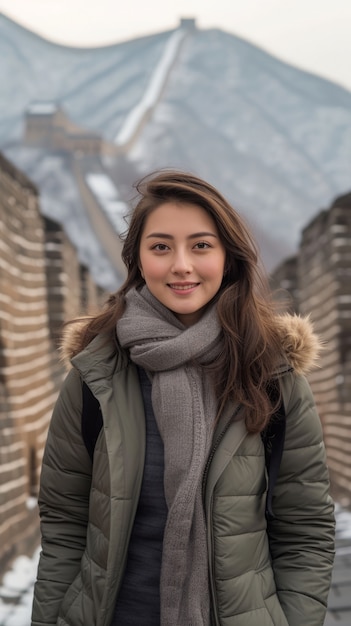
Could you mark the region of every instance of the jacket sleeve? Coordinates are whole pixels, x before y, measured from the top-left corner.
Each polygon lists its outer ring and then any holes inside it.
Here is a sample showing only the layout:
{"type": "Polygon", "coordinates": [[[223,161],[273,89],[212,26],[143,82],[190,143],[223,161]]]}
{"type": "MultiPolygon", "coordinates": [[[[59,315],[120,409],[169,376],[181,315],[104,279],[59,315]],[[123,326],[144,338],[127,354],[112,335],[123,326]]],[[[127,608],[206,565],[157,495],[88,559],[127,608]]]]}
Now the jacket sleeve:
{"type": "Polygon", "coordinates": [[[288,374],[282,381],[282,390],[286,413],[286,436],[284,450],[279,475],[273,496],[273,511],[275,518],[268,523],[268,530],[273,567],[278,595],[287,619],[289,626],[322,626],[324,622],[334,557],[334,538],[335,524],[333,503],[329,495],[329,478],[321,425],[310,388],[305,377],[288,374]]]}
{"type": "Polygon", "coordinates": [[[47,626],[56,624],[61,603],[66,591],[79,572],[81,559],[85,548],[88,517],[92,465],[81,435],[82,387],[78,372],[72,369],[64,382],[53,412],[44,453],[40,484],[39,501],[42,547],[34,593],[32,616],[32,626],[47,626]]]}

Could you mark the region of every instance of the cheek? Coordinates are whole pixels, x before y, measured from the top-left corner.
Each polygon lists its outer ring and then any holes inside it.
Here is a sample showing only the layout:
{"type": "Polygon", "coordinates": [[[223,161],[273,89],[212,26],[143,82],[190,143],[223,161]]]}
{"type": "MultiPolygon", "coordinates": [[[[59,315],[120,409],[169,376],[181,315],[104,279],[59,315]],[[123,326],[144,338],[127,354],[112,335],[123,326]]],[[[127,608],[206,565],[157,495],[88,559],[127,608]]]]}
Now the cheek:
{"type": "Polygon", "coordinates": [[[210,261],[202,267],[202,271],[206,274],[207,278],[221,283],[224,273],[224,261],[220,258],[215,261],[210,261]]]}
{"type": "Polygon", "coordinates": [[[141,257],[141,261],[140,264],[141,270],[143,277],[146,281],[156,279],[164,274],[164,270],[163,265],[159,259],[148,258],[146,257],[141,257]]]}

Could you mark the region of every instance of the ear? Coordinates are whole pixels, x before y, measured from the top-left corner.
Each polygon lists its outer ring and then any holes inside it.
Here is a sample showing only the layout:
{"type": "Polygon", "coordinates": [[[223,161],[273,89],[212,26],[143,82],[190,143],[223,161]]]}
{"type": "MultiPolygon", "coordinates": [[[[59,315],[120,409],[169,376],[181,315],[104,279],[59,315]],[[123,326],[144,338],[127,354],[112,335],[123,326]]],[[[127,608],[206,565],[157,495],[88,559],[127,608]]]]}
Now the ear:
{"type": "Polygon", "coordinates": [[[139,263],[138,267],[142,278],[145,280],[143,271],[141,266],[139,263]]]}

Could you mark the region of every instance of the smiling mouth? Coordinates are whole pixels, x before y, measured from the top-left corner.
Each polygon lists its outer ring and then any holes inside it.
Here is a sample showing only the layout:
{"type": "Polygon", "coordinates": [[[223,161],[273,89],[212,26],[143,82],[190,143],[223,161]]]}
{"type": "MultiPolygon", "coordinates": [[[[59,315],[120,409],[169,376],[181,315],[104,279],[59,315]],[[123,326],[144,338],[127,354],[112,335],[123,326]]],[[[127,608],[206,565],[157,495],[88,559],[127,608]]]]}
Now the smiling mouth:
{"type": "Polygon", "coordinates": [[[185,291],[193,289],[198,286],[199,283],[182,284],[170,283],[167,285],[172,289],[180,291],[185,291]]]}

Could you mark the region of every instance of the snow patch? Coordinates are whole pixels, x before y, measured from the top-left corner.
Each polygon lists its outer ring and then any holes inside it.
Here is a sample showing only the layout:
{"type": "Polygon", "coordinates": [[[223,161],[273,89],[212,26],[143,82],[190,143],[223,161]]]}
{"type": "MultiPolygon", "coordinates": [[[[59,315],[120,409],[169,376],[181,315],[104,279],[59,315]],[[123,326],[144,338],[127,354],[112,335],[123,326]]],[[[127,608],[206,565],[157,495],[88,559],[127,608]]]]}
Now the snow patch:
{"type": "Polygon", "coordinates": [[[141,100],[130,112],[115,139],[115,143],[120,146],[126,144],[131,140],[143,118],[146,112],[153,108],[156,104],[159,98],[167,77],[169,71],[176,58],[180,46],[186,34],[186,30],[179,29],[173,33],[168,41],[163,54],[151,77],[149,84],[141,100]]]}
{"type": "Polygon", "coordinates": [[[40,103],[34,103],[28,107],[28,113],[34,115],[51,115],[55,113],[58,109],[57,105],[54,103],[49,102],[45,103],[46,102],[42,102],[40,103]]]}
{"type": "Polygon", "coordinates": [[[96,198],[117,233],[120,234],[126,229],[127,225],[125,220],[125,216],[129,210],[127,204],[120,199],[119,192],[110,178],[106,174],[100,173],[88,173],[85,178],[88,186],[96,198]]]}
{"type": "Polygon", "coordinates": [[[0,626],[30,626],[33,596],[33,590],[36,577],[40,548],[38,548],[35,552],[32,558],[25,556],[20,556],[13,562],[12,567],[4,576],[0,588],[0,626]]]}

